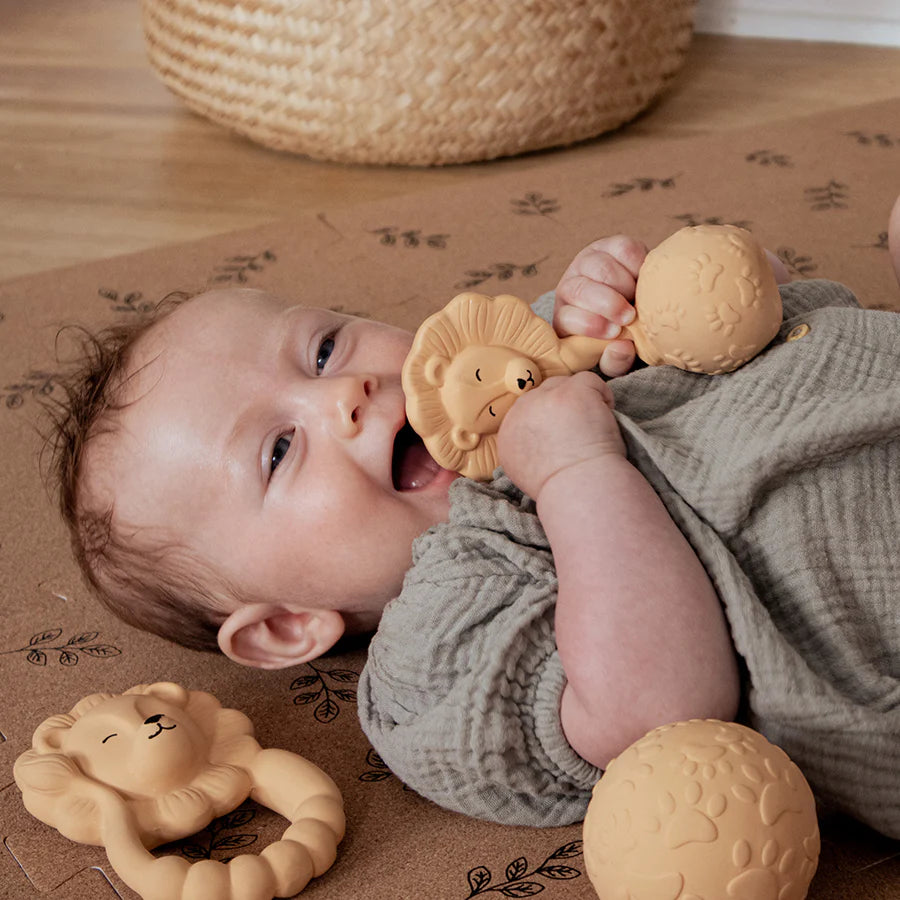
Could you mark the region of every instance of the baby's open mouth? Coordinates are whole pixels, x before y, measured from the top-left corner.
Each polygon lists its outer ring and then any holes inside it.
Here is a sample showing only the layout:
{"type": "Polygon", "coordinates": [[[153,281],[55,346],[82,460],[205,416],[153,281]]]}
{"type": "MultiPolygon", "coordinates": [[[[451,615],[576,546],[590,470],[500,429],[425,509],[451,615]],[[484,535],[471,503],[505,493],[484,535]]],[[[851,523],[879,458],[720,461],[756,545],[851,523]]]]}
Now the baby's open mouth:
{"type": "Polygon", "coordinates": [[[442,469],[432,458],[418,435],[407,422],[396,435],[393,447],[392,466],[392,479],[395,490],[406,491],[423,488],[432,482],[442,469]]]}

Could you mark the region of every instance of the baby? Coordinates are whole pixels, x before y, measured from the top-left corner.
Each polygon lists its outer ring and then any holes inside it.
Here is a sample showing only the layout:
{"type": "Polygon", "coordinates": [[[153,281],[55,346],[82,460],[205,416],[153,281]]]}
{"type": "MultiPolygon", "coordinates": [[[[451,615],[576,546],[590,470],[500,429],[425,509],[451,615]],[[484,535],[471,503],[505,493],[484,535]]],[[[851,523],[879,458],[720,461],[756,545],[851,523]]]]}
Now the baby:
{"type": "MultiPolygon", "coordinates": [[[[900,316],[860,310],[847,290],[823,281],[784,286],[786,326],[768,351],[732,375],[709,378],[665,367],[629,373],[635,356],[629,342],[613,341],[599,364],[610,383],[591,373],[547,381],[517,402],[498,434],[502,475],[482,486],[437,467],[406,424],[400,372],[412,335],[382,323],[282,303],[266,293],[224,288],[162,310],[139,329],[113,329],[94,342],[87,368],[71,382],[69,412],[60,422],[61,503],[79,563],[99,596],[125,620],[191,647],[220,650],[242,664],[274,669],[312,661],[347,635],[376,631],[359,688],[363,728],[387,763],[413,787],[451,809],[507,822],[550,826],[582,818],[592,785],[615,754],[656,724],[692,717],[745,718],[788,749],[823,798],[900,838],[900,626],[895,599],[900,571],[895,551],[900,492],[900,316]],[[862,497],[872,505],[865,515],[845,505],[862,497]],[[785,341],[799,323],[805,339],[785,341]]],[[[646,247],[618,236],[593,243],[576,257],[557,286],[554,324],[560,332],[613,338],[632,317],[635,281],[646,247]]],[[[900,278],[900,199],[890,222],[893,259],[900,278]]]]}

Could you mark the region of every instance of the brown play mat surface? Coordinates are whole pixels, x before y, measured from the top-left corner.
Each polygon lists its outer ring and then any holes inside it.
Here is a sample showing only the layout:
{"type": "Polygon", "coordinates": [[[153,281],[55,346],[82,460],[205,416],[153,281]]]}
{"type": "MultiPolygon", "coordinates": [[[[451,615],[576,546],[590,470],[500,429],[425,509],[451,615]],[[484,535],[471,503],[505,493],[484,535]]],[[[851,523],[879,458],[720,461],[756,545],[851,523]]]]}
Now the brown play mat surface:
{"type": "MultiPolygon", "coordinates": [[[[66,711],[83,695],[164,679],[215,693],[224,705],[240,708],[254,721],[261,745],[297,750],[329,772],[344,794],[349,827],[334,867],[303,892],[313,900],[501,897],[594,898],[580,851],[580,826],[546,829],[501,827],[447,813],[403,787],[369,747],[356,722],[355,687],[365,650],[357,650],[282,672],[244,671],[223,658],[187,651],[132,630],[103,611],[83,587],[69,553],[66,536],[39,477],[41,403],[58,395],[57,326],[75,321],[92,327],[124,319],[170,292],[220,284],[257,286],[301,301],[379,317],[410,329],[463,288],[531,298],[551,288],[573,254],[594,237],[622,231],[653,244],[683,224],[713,221],[741,223],[783,259],[794,278],[825,277],[843,281],[869,306],[900,310],[900,292],[891,272],[886,243],[887,213],[900,188],[900,100],[708,138],[672,140],[636,151],[611,149],[588,160],[559,161],[425,194],[332,210],[243,232],[0,283],[0,449],[3,461],[0,512],[0,684],[0,898],[135,898],[110,868],[101,849],[71,843],[25,813],[12,778],[13,763],[45,716],[66,711]]],[[[823,816],[823,857],[809,896],[815,900],[896,900],[900,895],[900,846],[844,820],[823,816]]],[[[283,821],[250,804],[171,849],[195,859],[255,852],[282,833],[283,821]]]]}

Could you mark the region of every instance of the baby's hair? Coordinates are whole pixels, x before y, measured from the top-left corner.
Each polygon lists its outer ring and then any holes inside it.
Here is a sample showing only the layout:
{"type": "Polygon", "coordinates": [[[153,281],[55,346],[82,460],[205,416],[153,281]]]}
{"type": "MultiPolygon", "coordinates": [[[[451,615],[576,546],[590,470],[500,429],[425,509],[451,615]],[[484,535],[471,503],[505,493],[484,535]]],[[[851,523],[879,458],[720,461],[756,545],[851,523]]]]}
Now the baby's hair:
{"type": "Polygon", "coordinates": [[[178,293],[168,295],[151,312],[139,314],[129,322],[111,325],[94,334],[80,329],[80,360],[59,381],[64,397],[51,405],[52,432],[47,443],[52,456],[50,473],[58,491],[59,509],[69,530],[74,556],[83,574],[101,602],[118,617],[135,626],[196,650],[217,651],[217,630],[226,616],[218,611],[225,597],[235,598],[235,592],[202,563],[174,544],[152,540],[116,523],[112,506],[93,509],[83,489],[85,455],[92,440],[115,429],[115,413],[122,408],[121,393],[129,375],[129,363],[138,340],[193,295],[178,293]]]}

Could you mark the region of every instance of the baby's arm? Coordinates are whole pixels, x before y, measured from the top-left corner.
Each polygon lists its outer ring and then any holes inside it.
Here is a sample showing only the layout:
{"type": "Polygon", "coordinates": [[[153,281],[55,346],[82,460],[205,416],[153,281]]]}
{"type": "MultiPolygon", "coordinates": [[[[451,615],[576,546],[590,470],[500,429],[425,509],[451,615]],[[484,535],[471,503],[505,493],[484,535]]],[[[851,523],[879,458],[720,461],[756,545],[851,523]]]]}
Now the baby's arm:
{"type": "Polygon", "coordinates": [[[700,562],[651,486],[626,459],[624,445],[611,409],[612,393],[598,376],[586,371],[566,378],[553,378],[519,399],[505,419],[499,434],[499,457],[506,472],[520,488],[534,498],[554,556],[559,583],[556,616],[557,645],[568,682],[561,701],[562,727],[572,747],[586,760],[601,767],[646,731],[660,724],[695,717],[731,718],[736,712],[739,691],[735,658],[720,602],[700,562]]]}

